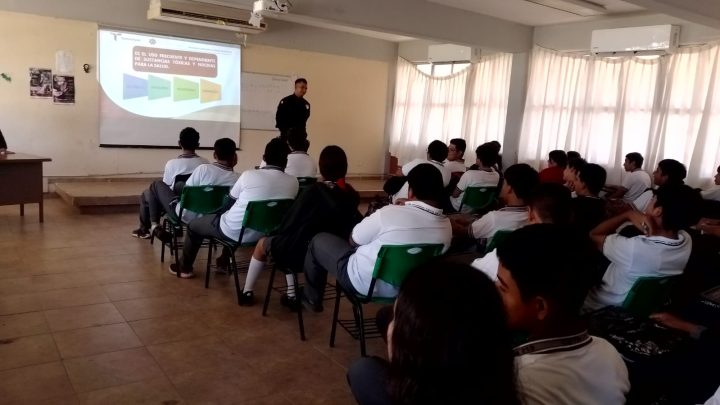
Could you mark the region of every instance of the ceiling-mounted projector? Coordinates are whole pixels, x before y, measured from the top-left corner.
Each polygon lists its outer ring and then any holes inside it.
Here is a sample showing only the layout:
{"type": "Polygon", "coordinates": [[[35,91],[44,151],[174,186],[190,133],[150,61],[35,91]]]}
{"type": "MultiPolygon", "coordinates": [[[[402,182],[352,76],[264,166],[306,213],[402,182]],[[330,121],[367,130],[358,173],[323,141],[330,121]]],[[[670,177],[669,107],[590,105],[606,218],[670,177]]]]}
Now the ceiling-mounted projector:
{"type": "Polygon", "coordinates": [[[252,25],[259,27],[262,23],[264,14],[287,14],[291,4],[286,0],[256,0],[253,4],[253,10],[249,22],[252,25]]]}

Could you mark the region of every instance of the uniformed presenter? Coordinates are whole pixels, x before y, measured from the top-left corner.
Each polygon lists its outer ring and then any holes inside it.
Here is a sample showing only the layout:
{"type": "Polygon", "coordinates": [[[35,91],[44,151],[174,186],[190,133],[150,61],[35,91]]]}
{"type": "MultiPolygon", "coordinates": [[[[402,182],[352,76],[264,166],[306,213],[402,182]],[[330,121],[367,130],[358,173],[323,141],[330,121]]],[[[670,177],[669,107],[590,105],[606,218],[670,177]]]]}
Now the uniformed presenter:
{"type": "Polygon", "coordinates": [[[295,86],[294,93],[282,99],[277,107],[276,118],[276,126],[280,131],[280,139],[287,140],[288,131],[293,128],[305,130],[307,121],[310,115],[310,103],[304,97],[307,91],[307,81],[303,78],[298,78],[295,82],[295,86]]]}

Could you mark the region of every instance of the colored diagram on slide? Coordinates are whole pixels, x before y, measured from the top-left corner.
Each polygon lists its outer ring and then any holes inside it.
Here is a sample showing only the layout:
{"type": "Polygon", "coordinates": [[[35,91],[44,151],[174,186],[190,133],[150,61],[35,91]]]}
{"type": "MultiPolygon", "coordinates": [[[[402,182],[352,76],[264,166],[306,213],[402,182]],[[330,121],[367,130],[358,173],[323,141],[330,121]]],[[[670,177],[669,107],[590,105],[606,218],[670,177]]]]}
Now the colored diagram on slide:
{"type": "Polygon", "coordinates": [[[189,80],[178,77],[174,77],[170,80],[153,75],[149,75],[147,79],[127,74],[123,74],[123,99],[125,100],[146,97],[150,100],[156,100],[172,97],[173,101],[178,102],[198,99],[202,103],[218,101],[222,100],[222,85],[203,79],[196,81],[189,80]]]}

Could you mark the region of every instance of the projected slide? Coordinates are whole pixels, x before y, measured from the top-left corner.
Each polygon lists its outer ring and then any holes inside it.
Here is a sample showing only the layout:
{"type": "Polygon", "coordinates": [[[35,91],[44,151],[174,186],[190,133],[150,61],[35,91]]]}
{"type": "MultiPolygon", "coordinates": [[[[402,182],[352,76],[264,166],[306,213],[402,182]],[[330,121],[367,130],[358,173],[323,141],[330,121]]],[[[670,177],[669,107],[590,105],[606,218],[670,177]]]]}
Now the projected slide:
{"type": "Polygon", "coordinates": [[[226,137],[237,140],[240,129],[241,93],[241,54],[239,45],[227,44],[103,29],[98,31],[99,61],[99,79],[101,90],[100,144],[107,146],[177,146],[177,133],[186,126],[194,126],[201,133],[201,146],[211,147],[216,139],[226,137]]]}

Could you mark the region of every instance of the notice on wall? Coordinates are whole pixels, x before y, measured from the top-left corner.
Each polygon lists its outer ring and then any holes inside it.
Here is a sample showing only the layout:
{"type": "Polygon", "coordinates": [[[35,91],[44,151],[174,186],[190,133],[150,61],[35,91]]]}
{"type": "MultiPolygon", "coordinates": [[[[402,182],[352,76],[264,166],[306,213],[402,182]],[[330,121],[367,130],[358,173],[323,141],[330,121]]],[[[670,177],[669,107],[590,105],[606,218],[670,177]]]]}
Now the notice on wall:
{"type": "Polygon", "coordinates": [[[75,103],[75,91],[74,76],[62,75],[53,75],[53,91],[52,89],[53,101],[56,104],[62,104],[67,105],[75,103]]]}
{"type": "Polygon", "coordinates": [[[52,98],[52,87],[53,83],[52,78],[52,72],[50,69],[42,68],[29,68],[29,74],[30,78],[29,82],[30,88],[30,98],[52,98]]]}

